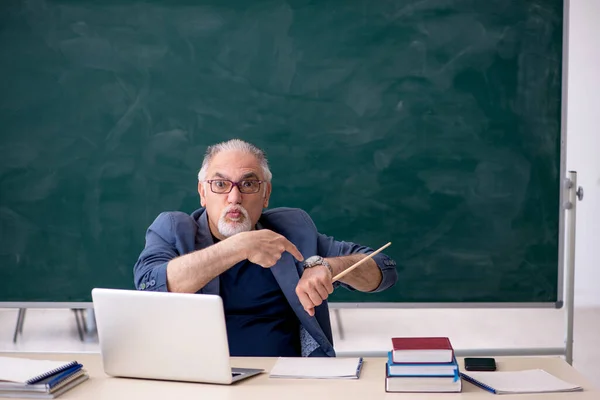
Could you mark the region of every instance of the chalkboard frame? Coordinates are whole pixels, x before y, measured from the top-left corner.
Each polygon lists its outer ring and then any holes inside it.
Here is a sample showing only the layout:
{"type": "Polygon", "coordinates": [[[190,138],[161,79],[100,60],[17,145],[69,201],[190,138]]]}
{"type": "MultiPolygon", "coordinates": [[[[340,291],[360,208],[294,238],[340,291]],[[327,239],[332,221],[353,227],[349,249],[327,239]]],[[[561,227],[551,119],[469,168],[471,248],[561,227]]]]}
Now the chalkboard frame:
{"type": "MultiPolygon", "coordinates": [[[[353,308],[553,308],[560,309],[564,306],[565,278],[565,256],[575,249],[565,248],[565,209],[566,189],[563,183],[566,179],[567,122],[568,64],[568,32],[569,28],[568,19],[568,1],[563,1],[562,63],[561,100],[560,156],[560,172],[559,211],[558,268],[557,301],[547,302],[525,302],[521,303],[503,302],[447,302],[443,303],[429,302],[418,303],[410,302],[367,302],[329,303],[330,308],[334,309],[353,308]]],[[[66,308],[77,309],[92,308],[94,304],[90,301],[80,302],[70,302],[0,301],[0,308],[28,308],[55,309],[66,308]]]]}

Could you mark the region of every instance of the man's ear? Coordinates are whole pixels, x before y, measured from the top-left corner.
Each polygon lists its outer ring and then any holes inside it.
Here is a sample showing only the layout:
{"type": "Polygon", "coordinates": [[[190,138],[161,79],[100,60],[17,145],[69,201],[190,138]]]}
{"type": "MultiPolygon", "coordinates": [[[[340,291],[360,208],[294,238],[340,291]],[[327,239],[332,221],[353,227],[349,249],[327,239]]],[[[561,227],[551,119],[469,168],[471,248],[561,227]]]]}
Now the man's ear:
{"type": "Polygon", "coordinates": [[[264,199],[263,204],[263,208],[267,208],[269,203],[269,199],[271,194],[271,191],[272,187],[270,182],[266,184],[265,191],[264,199]]]}
{"type": "Polygon", "coordinates": [[[204,186],[203,182],[198,181],[198,191],[200,198],[200,203],[202,207],[204,207],[206,206],[205,193],[204,186]]]}

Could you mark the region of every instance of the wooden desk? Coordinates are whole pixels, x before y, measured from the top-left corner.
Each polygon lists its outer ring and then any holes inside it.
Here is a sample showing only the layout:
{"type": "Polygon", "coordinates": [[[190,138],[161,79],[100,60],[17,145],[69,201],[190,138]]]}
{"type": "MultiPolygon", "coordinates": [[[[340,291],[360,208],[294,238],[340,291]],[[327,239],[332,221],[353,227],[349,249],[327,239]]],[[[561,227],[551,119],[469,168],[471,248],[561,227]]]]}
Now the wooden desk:
{"type": "MultiPolygon", "coordinates": [[[[0,355],[59,360],[76,360],[83,364],[90,376],[89,380],[59,397],[61,399],[109,400],[132,399],[192,399],[201,400],[206,399],[257,400],[280,399],[284,400],[341,399],[349,400],[406,399],[466,399],[470,400],[491,399],[498,397],[463,381],[463,393],[386,393],[384,387],[385,358],[366,358],[360,380],[302,380],[272,379],[268,377],[268,373],[275,362],[276,358],[232,358],[232,367],[263,368],[266,372],[258,376],[249,378],[232,385],[219,385],[118,378],[109,377],[103,372],[100,354],[84,353],[63,354],[53,353],[5,353],[0,355]]],[[[584,387],[584,392],[501,396],[509,400],[563,399],[570,400],[600,400],[600,391],[596,389],[579,373],[559,357],[497,357],[498,370],[512,370],[542,368],[560,378],[584,387]]],[[[463,359],[458,359],[462,369],[463,359]]]]}

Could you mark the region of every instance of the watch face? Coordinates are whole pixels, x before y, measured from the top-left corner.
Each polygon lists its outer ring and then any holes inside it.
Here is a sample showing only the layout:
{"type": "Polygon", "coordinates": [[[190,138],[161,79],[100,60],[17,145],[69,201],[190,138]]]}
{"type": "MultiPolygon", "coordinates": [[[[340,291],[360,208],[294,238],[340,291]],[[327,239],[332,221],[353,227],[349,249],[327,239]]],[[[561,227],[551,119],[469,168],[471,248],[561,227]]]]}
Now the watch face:
{"type": "Polygon", "coordinates": [[[312,256],[305,260],[305,265],[308,266],[312,266],[316,263],[321,261],[322,258],[320,256],[316,255],[314,256],[312,256]]]}

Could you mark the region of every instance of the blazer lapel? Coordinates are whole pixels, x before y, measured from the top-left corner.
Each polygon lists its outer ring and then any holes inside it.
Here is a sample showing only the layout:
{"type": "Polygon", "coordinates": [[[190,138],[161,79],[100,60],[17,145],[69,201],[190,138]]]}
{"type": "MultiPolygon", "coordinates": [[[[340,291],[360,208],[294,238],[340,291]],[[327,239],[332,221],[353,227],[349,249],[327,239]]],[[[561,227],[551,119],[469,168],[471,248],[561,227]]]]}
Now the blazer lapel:
{"type": "Polygon", "coordinates": [[[298,298],[295,290],[299,280],[299,276],[293,256],[286,252],[278,262],[273,266],[270,269],[278,283],[287,300],[296,314],[300,322],[312,337],[319,343],[330,343],[315,317],[311,317],[304,309],[298,298]]]}
{"type": "MultiPolygon", "coordinates": [[[[315,317],[310,317],[301,304],[295,291],[300,278],[300,275],[296,266],[295,260],[293,256],[287,252],[283,252],[281,259],[273,266],[269,268],[273,274],[289,304],[297,316],[301,324],[312,337],[320,344],[327,343],[333,348],[315,317]]],[[[269,229],[263,225],[262,221],[259,221],[256,226],[256,229],[269,229]]]]}

